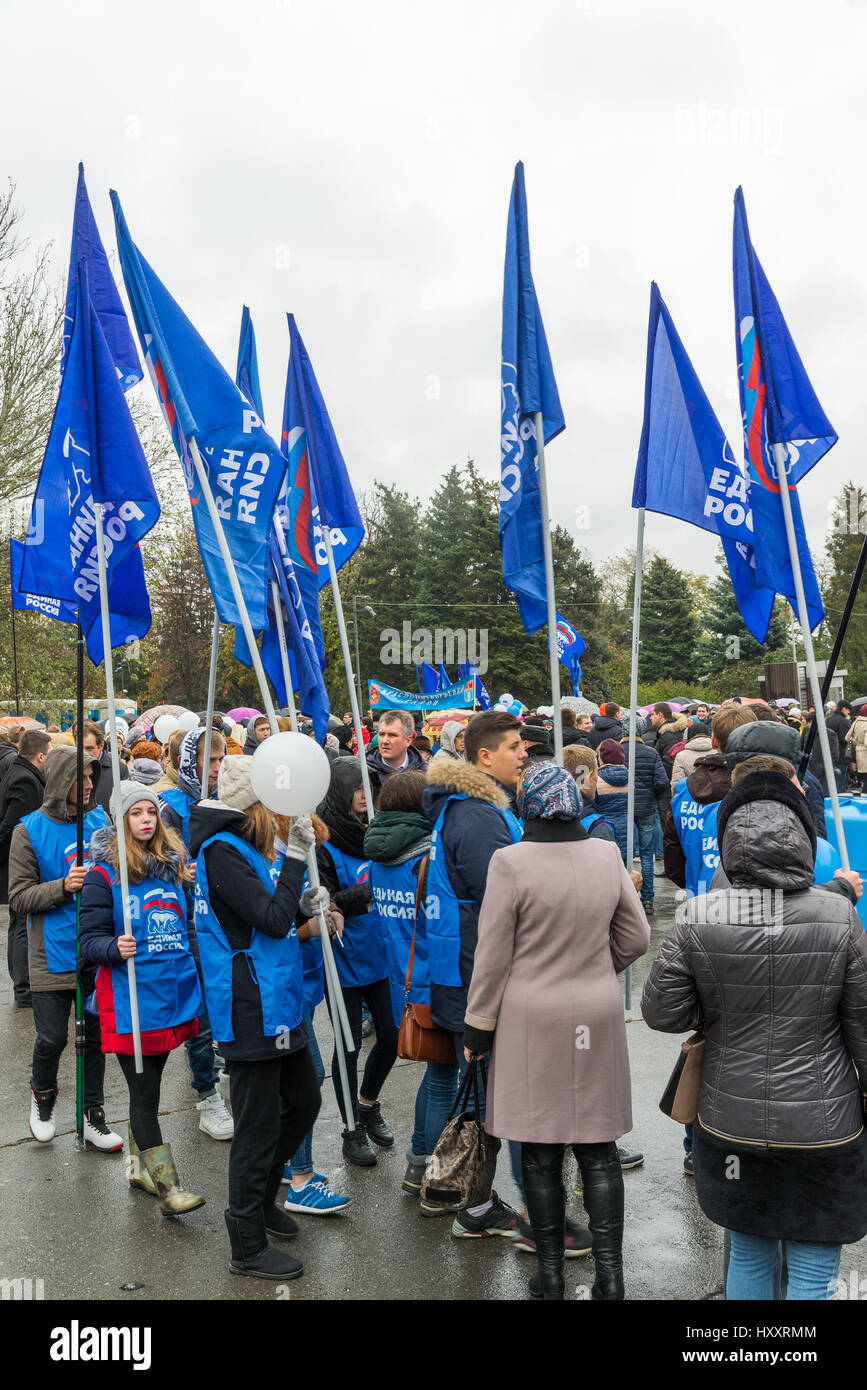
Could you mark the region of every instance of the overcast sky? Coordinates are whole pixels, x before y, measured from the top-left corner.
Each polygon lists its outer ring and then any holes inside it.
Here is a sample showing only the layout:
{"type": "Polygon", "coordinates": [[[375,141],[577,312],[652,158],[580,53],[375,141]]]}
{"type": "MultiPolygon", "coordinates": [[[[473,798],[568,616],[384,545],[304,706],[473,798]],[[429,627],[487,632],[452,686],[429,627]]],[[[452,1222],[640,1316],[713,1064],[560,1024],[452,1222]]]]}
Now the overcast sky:
{"type": "MultiPolygon", "coordinates": [[[[135,241],[225,365],[234,372],[241,304],[253,311],[269,428],[279,431],[288,345],[284,311],[295,311],[357,492],[379,479],[427,498],[445,469],[472,456],[486,477],[498,475],[500,323],[506,214],[515,161],[525,161],[534,275],[568,427],[548,451],[551,514],[599,561],[635,542],[630,492],[642,417],[649,282],[654,277],[738,457],[741,453],[731,282],[732,194],[742,183],[753,240],[839,443],[800,488],[813,553],[822,548],[829,501],[849,477],[864,480],[867,451],[867,265],[865,261],[866,5],[863,0],[732,0],[714,5],[674,0],[440,0],[434,5],[378,0],[362,5],[322,0],[151,0],[147,6],[3,2],[0,144],[34,243],[54,239],[59,269],[67,262],[77,163],[81,158],[106,248],[116,247],[107,189],[117,188],[135,241]]],[[[710,571],[715,547],[705,532],[649,515],[646,541],[686,568],[710,571]]]]}

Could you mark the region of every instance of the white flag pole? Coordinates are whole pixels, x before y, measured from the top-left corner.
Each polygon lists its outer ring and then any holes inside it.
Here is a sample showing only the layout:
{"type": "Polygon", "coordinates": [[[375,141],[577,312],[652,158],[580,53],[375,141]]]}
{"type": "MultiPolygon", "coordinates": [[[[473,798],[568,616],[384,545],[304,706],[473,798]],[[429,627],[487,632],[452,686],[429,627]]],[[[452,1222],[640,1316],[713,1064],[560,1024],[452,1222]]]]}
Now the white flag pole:
{"type": "Polygon", "coordinates": [[[330,535],[330,527],[323,522],[321,528],[325,546],[342,650],[344,668],[346,676],[358,752],[358,757],[367,806],[368,821],[372,820],[375,814],[369,773],[366,760],[362,729],[360,709],[357,696],[347,633],[330,535]]]}
{"type": "MultiPolygon", "coordinates": [[[[626,866],[628,872],[632,870],[634,854],[635,757],[637,725],[637,694],[640,635],[640,615],[643,569],[643,553],[645,518],[645,509],[639,507],[638,511],[632,628],[631,669],[630,673],[629,718],[627,813],[626,838],[627,845],[626,866]]],[[[632,967],[628,966],[625,973],[625,1004],[627,1009],[631,1008],[632,998],[632,967]]]]}
{"type": "Polygon", "coordinates": [[[791,566],[794,577],[799,618],[804,646],[808,681],[814,704],[817,734],[820,744],[840,857],[844,869],[850,868],[839,802],[835,771],[832,761],[820,684],[818,678],[809,619],[787,481],[787,447],[776,442],[773,447],[791,566]]]}
{"type": "MultiPolygon", "coordinates": [[[[355,1052],[355,1047],[334,959],[333,952],[324,912],[319,912],[319,924],[326,978],[332,987],[331,1002],[336,1008],[348,1051],[355,1052]]],[[[280,653],[292,729],[297,732],[297,714],[292,686],[279,586],[276,580],[271,580],[271,586],[280,653]]],[[[350,1095],[343,1051],[338,1036],[336,1049],[345,1103],[349,1105],[348,1113],[351,1113],[350,1095]]],[[[315,847],[308,854],[308,877],[311,887],[318,888],[320,884],[315,847]]],[[[276,519],[275,524],[280,530],[280,522],[276,519]]]]}
{"type": "Polygon", "coordinates": [[[212,730],[214,714],[217,665],[220,631],[220,620],[215,608],[212,630],[212,637],[206,715],[206,724],[203,742],[202,779],[202,800],[210,797],[209,778],[210,754],[212,739],[212,730]]]}
{"type": "MultiPolygon", "coordinates": [[[[120,805],[120,789],[121,785],[111,642],[103,519],[103,503],[94,503],[101,616],[109,721],[110,755],[113,785],[115,791],[118,870],[121,890],[124,935],[132,938],[131,911],[126,853],[124,817],[120,805]]],[[[127,969],[135,1068],[137,1074],[143,1073],[142,1051],[134,957],[128,957],[127,969]]]]}
{"type": "Polygon", "coordinates": [[[550,676],[552,694],[555,756],[557,763],[563,767],[563,736],[561,710],[561,691],[556,629],[556,607],[554,587],[552,540],[551,534],[545,463],[543,417],[541,412],[536,412],[535,421],[543,548],[546,578],[547,616],[550,676]]]}

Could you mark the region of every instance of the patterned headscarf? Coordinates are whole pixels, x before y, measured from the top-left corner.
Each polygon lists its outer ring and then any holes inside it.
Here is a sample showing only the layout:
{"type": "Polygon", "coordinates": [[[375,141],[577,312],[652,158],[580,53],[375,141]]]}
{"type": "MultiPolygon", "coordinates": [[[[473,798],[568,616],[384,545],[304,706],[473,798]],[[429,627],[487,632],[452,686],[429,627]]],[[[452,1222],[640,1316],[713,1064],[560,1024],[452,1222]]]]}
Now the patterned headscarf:
{"type": "Polygon", "coordinates": [[[567,821],[580,819],[583,803],[579,788],[570,774],[554,762],[545,760],[532,764],[523,775],[518,795],[518,810],[525,822],[536,818],[567,821]]]}

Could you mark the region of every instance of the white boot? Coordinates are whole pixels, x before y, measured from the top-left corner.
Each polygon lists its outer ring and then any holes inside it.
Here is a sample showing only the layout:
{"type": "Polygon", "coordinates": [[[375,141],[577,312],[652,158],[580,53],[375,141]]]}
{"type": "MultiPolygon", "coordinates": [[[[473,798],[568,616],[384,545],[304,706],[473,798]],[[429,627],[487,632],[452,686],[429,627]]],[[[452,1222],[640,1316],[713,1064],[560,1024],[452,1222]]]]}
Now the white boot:
{"type": "Polygon", "coordinates": [[[234,1122],[221,1095],[217,1093],[212,1096],[197,1103],[196,1108],[200,1114],[199,1129],[211,1137],[218,1140],[232,1140],[234,1133],[234,1122]]]}
{"type": "Polygon", "coordinates": [[[104,1152],[116,1152],[123,1149],[123,1140],[120,1135],[110,1130],[105,1122],[104,1109],[99,1105],[94,1105],[84,1111],[83,1122],[83,1133],[86,1144],[104,1152]]]}
{"type": "Polygon", "coordinates": [[[35,1092],[31,1087],[30,1126],[30,1133],[37,1142],[42,1143],[50,1142],[55,1137],[56,1129],[55,1117],[58,1089],[56,1086],[53,1091],[35,1092]]]}

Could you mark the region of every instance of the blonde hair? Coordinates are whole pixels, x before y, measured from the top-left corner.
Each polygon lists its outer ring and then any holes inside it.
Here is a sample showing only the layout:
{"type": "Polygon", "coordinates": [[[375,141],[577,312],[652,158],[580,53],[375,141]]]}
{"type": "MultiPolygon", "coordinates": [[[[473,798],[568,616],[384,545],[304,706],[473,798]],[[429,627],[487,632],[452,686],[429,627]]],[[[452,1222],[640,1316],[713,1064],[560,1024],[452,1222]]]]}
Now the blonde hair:
{"type": "Polygon", "coordinates": [[[563,751],[564,768],[574,777],[575,781],[579,781],[579,769],[585,768],[592,772],[598,770],[598,760],[595,750],[586,745],[572,744],[566,746],[563,751]]]}
{"type": "Polygon", "coordinates": [[[274,841],[276,828],[274,814],[260,801],[258,801],[244,811],[244,821],[238,835],[245,840],[270,863],[275,859],[274,841]]]}
{"type": "Polygon", "coordinates": [[[731,773],[731,785],[735,785],[741,780],[752,773],[764,773],[775,772],[791,780],[795,777],[795,767],[790,761],[777,756],[765,754],[760,754],[744,760],[734,766],[731,773]]]}
{"type": "MultiPolygon", "coordinates": [[[[125,815],[125,842],[128,879],[133,883],[140,883],[146,875],[146,855],[159,863],[171,865],[176,854],[179,871],[173,875],[178,885],[193,882],[194,876],[182,839],[174,830],[163,823],[158,814],[154,834],[147,843],[140,842],[129,832],[128,821],[129,809],[125,815]]],[[[118,873],[118,841],[116,835],[104,858],[118,873]]]]}

